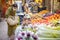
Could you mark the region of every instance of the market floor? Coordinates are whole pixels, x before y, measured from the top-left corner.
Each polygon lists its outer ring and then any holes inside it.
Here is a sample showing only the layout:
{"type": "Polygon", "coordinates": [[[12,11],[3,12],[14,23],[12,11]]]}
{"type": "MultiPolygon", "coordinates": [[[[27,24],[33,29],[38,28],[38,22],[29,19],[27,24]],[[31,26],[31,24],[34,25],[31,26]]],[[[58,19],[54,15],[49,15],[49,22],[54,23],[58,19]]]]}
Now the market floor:
{"type": "Polygon", "coordinates": [[[0,23],[0,40],[8,40],[8,36],[7,33],[8,35],[7,31],[8,33],[8,29],[7,22],[4,20],[2,20],[0,23]]]}

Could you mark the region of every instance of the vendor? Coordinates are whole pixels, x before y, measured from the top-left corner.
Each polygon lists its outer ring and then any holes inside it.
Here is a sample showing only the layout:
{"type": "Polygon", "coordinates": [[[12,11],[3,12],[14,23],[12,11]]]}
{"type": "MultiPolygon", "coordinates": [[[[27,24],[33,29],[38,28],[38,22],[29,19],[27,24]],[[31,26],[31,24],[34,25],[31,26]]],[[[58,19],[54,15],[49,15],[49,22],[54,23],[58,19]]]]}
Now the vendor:
{"type": "Polygon", "coordinates": [[[5,15],[7,19],[8,27],[8,34],[11,39],[14,34],[14,32],[16,28],[19,21],[18,22],[19,18],[19,17],[15,15],[17,7],[17,6],[18,5],[14,4],[10,6],[7,10],[5,15]]]}
{"type": "Polygon", "coordinates": [[[28,4],[26,3],[25,2],[24,9],[25,10],[24,13],[26,15],[30,15],[31,17],[32,13],[30,9],[28,4]]]}
{"type": "Polygon", "coordinates": [[[42,11],[43,10],[47,10],[45,9],[47,8],[42,6],[42,1],[38,1],[38,12],[42,11]]]}
{"type": "Polygon", "coordinates": [[[24,15],[24,5],[22,1],[22,0],[18,1],[15,1],[15,5],[16,3],[17,5],[18,6],[16,11],[16,15],[18,15],[20,19],[20,24],[22,24],[22,22],[24,15]]]}

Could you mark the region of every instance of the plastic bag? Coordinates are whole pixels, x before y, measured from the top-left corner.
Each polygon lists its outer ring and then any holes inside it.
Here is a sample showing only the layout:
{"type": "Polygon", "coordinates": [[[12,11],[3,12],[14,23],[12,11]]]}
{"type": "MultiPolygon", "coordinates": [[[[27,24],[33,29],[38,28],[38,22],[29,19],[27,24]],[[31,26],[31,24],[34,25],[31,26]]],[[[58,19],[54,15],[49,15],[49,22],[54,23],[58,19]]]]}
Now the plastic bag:
{"type": "Polygon", "coordinates": [[[19,17],[18,16],[12,17],[14,16],[10,17],[7,19],[8,24],[11,25],[15,25],[19,23],[18,19],[19,21],[19,17]]]}

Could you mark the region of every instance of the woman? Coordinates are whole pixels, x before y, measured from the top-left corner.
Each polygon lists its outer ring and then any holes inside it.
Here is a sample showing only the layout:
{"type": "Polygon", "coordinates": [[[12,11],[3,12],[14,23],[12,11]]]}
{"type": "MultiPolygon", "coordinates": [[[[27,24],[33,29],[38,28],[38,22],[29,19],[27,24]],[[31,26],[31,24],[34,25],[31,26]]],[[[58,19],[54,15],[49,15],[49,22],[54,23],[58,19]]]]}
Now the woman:
{"type": "Polygon", "coordinates": [[[14,34],[14,32],[16,28],[19,21],[19,17],[17,16],[15,16],[16,11],[17,7],[17,6],[18,5],[14,4],[12,5],[7,9],[6,14],[7,21],[8,25],[8,34],[11,39],[12,40],[13,40],[14,34]]]}

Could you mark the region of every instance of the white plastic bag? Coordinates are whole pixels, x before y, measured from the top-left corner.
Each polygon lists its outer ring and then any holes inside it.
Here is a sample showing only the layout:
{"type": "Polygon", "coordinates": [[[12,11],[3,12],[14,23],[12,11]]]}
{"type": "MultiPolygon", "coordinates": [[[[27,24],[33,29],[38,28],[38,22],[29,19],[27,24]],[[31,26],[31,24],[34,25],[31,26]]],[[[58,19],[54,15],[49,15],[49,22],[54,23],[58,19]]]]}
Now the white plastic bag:
{"type": "Polygon", "coordinates": [[[18,22],[19,18],[20,17],[16,16],[14,17],[13,15],[14,19],[13,20],[10,16],[7,20],[8,24],[11,25],[16,25],[19,21],[18,22]]]}

